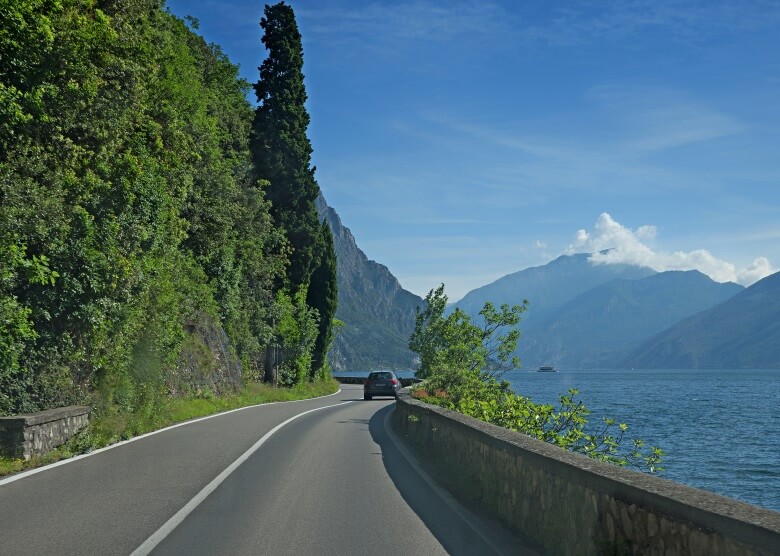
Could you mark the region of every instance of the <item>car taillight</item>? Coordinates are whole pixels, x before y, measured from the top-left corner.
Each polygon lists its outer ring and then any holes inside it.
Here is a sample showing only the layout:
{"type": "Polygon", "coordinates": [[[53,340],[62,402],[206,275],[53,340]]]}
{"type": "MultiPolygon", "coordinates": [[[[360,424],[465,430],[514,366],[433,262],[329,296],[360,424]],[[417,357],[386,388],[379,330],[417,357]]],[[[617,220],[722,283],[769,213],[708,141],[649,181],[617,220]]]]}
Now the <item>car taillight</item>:
{"type": "Polygon", "coordinates": [[[392,378],[391,383],[394,385],[398,384],[398,380],[397,379],[393,379],[392,378]]]}

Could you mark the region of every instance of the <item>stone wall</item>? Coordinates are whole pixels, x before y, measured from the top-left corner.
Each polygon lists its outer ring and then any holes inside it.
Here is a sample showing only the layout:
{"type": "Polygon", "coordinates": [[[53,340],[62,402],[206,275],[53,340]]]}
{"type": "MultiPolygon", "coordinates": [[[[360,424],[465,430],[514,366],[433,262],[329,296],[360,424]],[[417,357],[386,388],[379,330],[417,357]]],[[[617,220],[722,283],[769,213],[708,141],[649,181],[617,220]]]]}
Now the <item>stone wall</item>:
{"type": "Polygon", "coordinates": [[[28,460],[34,455],[41,455],[63,444],[88,423],[91,409],[86,406],[69,406],[40,412],[9,417],[0,417],[0,453],[7,456],[28,460]]]}
{"type": "Polygon", "coordinates": [[[621,468],[573,453],[532,438],[441,408],[425,404],[402,392],[396,405],[393,425],[437,471],[438,475],[456,495],[478,504],[499,518],[520,535],[538,545],[542,551],[560,555],[623,554],[660,555],[683,554],[709,556],[747,554],[780,555],[780,513],[754,506],[647,474],[621,468]]]}

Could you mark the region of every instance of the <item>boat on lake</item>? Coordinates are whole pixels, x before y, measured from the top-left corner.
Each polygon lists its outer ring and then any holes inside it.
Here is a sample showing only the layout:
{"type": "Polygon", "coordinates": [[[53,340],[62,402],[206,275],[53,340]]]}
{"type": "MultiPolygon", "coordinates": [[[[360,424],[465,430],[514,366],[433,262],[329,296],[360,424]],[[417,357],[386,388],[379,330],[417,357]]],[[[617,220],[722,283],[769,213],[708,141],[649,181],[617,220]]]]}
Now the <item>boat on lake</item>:
{"type": "Polygon", "coordinates": [[[556,372],[555,368],[552,366],[540,366],[538,370],[538,372],[556,372]]]}

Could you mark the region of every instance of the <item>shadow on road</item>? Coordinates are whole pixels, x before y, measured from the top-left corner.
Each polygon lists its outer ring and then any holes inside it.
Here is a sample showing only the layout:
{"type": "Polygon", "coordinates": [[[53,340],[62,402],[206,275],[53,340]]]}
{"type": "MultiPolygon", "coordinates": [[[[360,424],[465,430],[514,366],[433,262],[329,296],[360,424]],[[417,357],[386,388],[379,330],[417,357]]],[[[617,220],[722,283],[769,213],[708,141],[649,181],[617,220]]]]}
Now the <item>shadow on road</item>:
{"type": "Polygon", "coordinates": [[[472,509],[467,509],[451,499],[446,500],[415,470],[390,437],[385,427],[386,416],[395,409],[392,404],[375,412],[369,422],[369,431],[373,439],[381,448],[384,465],[388,474],[401,495],[442,545],[448,553],[455,555],[522,554],[538,554],[529,547],[500,524],[482,515],[475,514],[472,509]]]}

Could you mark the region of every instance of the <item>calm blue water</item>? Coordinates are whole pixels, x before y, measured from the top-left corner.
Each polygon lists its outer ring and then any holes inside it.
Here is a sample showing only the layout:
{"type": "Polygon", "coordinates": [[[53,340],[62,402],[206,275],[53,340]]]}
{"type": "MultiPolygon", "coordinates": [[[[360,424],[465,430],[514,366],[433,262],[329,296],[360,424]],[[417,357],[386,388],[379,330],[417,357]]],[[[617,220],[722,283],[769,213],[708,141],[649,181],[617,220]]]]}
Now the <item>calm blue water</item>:
{"type": "Polygon", "coordinates": [[[643,438],[648,444],[661,447],[665,452],[663,477],[771,509],[780,511],[780,370],[676,370],[628,371],[562,370],[554,373],[541,373],[533,371],[510,371],[504,375],[514,390],[538,403],[556,404],[559,395],[569,388],[579,388],[579,397],[591,411],[590,420],[595,422],[606,416],[631,425],[627,435],[643,438]]]}

